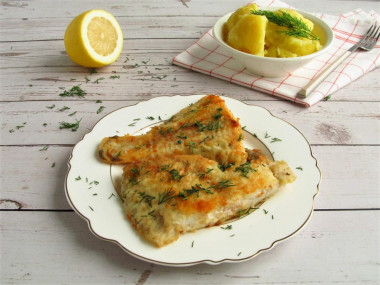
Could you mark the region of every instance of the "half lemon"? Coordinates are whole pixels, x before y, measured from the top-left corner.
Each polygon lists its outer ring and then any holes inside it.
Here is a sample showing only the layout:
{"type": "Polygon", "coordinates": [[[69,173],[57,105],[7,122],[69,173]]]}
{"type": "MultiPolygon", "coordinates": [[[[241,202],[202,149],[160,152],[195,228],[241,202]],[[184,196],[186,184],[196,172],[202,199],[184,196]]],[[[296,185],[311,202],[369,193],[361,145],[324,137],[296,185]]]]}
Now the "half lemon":
{"type": "Polygon", "coordinates": [[[116,61],[120,55],[123,45],[123,35],[119,24],[113,15],[103,10],[97,10],[90,10],[81,14],[74,18],[65,31],[64,40],[65,48],[68,55],[74,62],[85,67],[93,67],[91,68],[106,66],[116,61]]]}

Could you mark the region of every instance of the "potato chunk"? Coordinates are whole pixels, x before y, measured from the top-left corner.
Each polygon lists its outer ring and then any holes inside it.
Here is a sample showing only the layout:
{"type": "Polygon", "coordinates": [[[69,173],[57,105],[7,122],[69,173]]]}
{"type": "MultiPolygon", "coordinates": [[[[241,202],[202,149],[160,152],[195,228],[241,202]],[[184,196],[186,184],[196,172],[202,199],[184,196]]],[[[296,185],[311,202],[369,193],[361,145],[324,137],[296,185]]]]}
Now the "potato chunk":
{"type": "Polygon", "coordinates": [[[260,56],[264,56],[264,49],[267,20],[266,17],[248,14],[241,17],[239,21],[235,24],[229,32],[227,39],[227,43],[234,48],[244,52],[260,56]]]}
{"type": "Polygon", "coordinates": [[[237,23],[243,16],[248,15],[249,15],[252,10],[257,10],[258,8],[256,4],[249,4],[238,9],[230,16],[226,23],[226,29],[228,33],[232,28],[233,26],[237,24],[237,23]]]}

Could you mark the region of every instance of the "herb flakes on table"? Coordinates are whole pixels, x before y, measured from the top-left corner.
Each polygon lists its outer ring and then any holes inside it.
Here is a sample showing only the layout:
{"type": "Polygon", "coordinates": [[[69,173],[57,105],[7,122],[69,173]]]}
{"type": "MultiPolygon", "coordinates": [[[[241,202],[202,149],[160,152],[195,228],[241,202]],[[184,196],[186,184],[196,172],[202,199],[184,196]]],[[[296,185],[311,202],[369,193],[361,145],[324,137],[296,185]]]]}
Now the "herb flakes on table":
{"type": "Polygon", "coordinates": [[[80,123],[82,119],[82,118],[79,120],[77,120],[77,118],[75,123],[61,122],[60,123],[60,127],[58,128],[63,129],[71,129],[73,131],[77,131],[77,130],[79,127],[80,123]]]}
{"type": "Polygon", "coordinates": [[[82,98],[85,97],[86,93],[83,89],[81,89],[79,85],[75,85],[69,90],[64,90],[61,94],[60,92],[59,96],[64,97],[78,97],[82,98]]]}

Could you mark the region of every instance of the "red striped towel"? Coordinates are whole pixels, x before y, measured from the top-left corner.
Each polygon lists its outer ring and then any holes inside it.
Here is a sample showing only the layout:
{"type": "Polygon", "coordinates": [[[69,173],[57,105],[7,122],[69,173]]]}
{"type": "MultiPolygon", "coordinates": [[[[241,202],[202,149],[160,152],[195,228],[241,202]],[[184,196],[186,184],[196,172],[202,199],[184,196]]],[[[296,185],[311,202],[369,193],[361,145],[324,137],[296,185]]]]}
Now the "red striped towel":
{"type": "MultiPolygon", "coordinates": [[[[225,52],[212,36],[212,29],[208,30],[203,36],[183,52],[174,57],[173,63],[180,66],[260,91],[305,105],[309,107],[330,95],[334,92],[379,66],[380,62],[380,47],[379,42],[371,52],[354,52],[311,93],[307,98],[303,99],[296,96],[299,90],[311,80],[323,69],[359,40],[367,31],[372,23],[376,22],[380,23],[380,16],[375,11],[367,12],[359,9],[352,12],[338,16],[313,13],[322,19],[333,29],[335,36],[334,44],[329,51],[313,60],[303,67],[283,78],[270,78],[258,76],[248,73],[244,67],[225,52]]],[[[278,7],[293,8],[281,1],[275,0],[256,0],[255,3],[260,7],[274,6],[278,7]]]]}

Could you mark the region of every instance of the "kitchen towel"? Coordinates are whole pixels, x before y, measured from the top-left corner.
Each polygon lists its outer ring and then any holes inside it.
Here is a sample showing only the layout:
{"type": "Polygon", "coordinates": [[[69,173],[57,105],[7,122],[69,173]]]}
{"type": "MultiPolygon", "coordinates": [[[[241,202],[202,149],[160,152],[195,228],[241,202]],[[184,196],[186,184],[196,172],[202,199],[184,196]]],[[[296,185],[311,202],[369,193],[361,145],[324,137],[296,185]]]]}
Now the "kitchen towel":
{"type": "MultiPolygon", "coordinates": [[[[332,28],[335,37],[333,45],[328,51],[292,73],[282,78],[269,78],[251,74],[239,63],[235,60],[217,43],[212,34],[212,28],[187,49],[173,58],[173,64],[177,65],[253,89],[299,103],[305,106],[309,107],[330,96],[334,92],[379,66],[380,62],[380,46],[378,42],[374,49],[368,52],[360,51],[353,53],[333,72],[306,98],[301,98],[297,96],[298,91],[303,87],[328,65],[354,44],[359,41],[373,23],[380,24],[379,15],[374,11],[366,12],[359,9],[339,16],[311,13],[322,19],[332,28]]],[[[275,0],[256,0],[255,3],[260,7],[272,6],[296,9],[281,1],[275,0]]]]}

